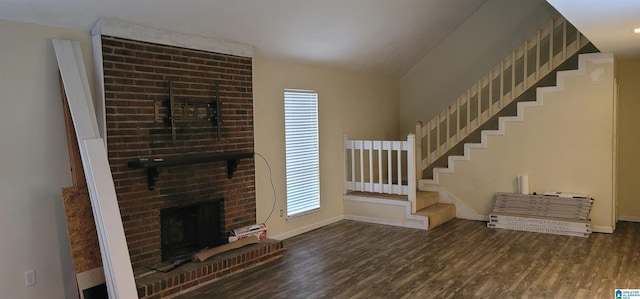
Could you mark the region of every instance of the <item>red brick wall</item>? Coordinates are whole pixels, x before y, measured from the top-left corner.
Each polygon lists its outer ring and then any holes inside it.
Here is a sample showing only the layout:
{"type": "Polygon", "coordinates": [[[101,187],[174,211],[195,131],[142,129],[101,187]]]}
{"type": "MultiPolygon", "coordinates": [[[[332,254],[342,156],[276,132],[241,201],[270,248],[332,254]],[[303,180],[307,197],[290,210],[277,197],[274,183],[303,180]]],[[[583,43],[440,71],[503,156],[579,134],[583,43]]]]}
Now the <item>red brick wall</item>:
{"type": "Polygon", "coordinates": [[[127,162],[141,158],[161,158],[168,159],[194,155],[235,151],[253,152],[252,60],[247,58],[154,44],[111,37],[102,36],[105,83],[108,154],[134,272],[160,262],[160,209],[224,197],[224,216],[223,231],[256,223],[255,184],[254,159],[242,159],[232,179],[227,178],[226,161],[160,168],[160,174],[154,191],[148,190],[146,171],[142,169],[129,169],[127,162]],[[173,81],[174,102],[178,103],[189,102],[209,103],[215,101],[215,82],[220,84],[220,97],[222,101],[222,138],[218,141],[215,124],[209,122],[181,122],[176,124],[176,143],[172,142],[171,129],[167,124],[156,121],[155,104],[169,98],[168,79],[173,81]]]}

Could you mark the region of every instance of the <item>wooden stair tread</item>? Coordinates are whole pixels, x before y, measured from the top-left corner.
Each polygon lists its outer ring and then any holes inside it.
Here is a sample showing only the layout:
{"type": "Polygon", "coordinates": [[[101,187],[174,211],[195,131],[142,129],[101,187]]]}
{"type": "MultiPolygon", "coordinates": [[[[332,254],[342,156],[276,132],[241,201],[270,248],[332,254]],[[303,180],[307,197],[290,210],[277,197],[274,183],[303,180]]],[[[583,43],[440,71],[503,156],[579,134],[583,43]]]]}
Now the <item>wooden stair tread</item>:
{"type": "Polygon", "coordinates": [[[416,210],[421,210],[430,206],[437,204],[439,201],[439,194],[438,192],[428,191],[417,191],[416,194],[416,210]]]}
{"type": "Polygon", "coordinates": [[[416,214],[424,216],[432,216],[430,215],[436,214],[448,209],[452,209],[450,208],[456,206],[452,204],[442,203],[438,203],[422,209],[416,212],[416,214]]]}
{"type": "Polygon", "coordinates": [[[429,229],[432,229],[455,218],[456,212],[455,205],[451,204],[442,203],[438,203],[415,212],[417,215],[426,216],[429,220],[429,229]]]}

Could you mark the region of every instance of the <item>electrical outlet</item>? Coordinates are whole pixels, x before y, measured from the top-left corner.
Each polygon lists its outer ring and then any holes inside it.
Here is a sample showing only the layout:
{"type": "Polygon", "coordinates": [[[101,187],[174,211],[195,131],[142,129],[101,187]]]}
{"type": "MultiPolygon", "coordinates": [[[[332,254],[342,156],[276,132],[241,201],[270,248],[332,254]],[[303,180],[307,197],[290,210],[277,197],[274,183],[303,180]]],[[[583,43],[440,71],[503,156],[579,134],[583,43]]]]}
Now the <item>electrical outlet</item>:
{"type": "Polygon", "coordinates": [[[282,208],[280,211],[280,217],[283,217],[284,216],[284,212],[282,208]]]}
{"type": "Polygon", "coordinates": [[[29,270],[24,273],[25,281],[25,286],[31,286],[36,284],[36,277],[35,270],[29,270]]]}

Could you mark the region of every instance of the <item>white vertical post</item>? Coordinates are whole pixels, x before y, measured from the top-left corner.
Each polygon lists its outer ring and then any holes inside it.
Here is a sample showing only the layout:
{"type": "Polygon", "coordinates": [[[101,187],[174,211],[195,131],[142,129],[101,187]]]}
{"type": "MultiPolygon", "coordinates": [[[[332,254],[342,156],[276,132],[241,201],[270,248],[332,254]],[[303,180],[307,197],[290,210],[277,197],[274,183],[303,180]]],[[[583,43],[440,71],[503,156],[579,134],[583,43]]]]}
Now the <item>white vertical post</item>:
{"type": "Polygon", "coordinates": [[[481,95],[482,87],[482,80],[479,80],[477,84],[477,90],[476,88],[477,94],[477,106],[478,114],[477,118],[478,122],[478,126],[479,128],[482,124],[482,99],[481,95]]]}
{"type": "Polygon", "coordinates": [[[397,186],[397,190],[396,194],[402,194],[402,165],[401,161],[402,155],[402,149],[401,142],[395,141],[394,144],[394,150],[396,150],[397,154],[397,177],[398,181],[397,186]]]}
{"type": "Polygon", "coordinates": [[[500,64],[500,96],[499,94],[500,109],[503,109],[505,105],[504,96],[504,60],[502,60],[500,64]]]}
{"type": "Polygon", "coordinates": [[[432,127],[432,121],[428,121],[427,124],[426,136],[427,136],[426,140],[427,144],[427,152],[426,154],[427,164],[430,164],[432,161],[432,151],[431,147],[432,133],[431,135],[432,127]]]}
{"type": "Polygon", "coordinates": [[[387,193],[392,193],[394,192],[393,187],[392,170],[393,170],[392,164],[393,166],[392,159],[392,152],[393,148],[392,144],[394,143],[390,142],[385,142],[387,145],[387,151],[388,157],[387,162],[388,166],[387,169],[388,174],[386,175],[388,176],[387,181],[388,189],[387,193]]]}
{"type": "Polygon", "coordinates": [[[378,178],[379,192],[382,193],[383,191],[383,184],[382,165],[382,161],[383,145],[382,147],[383,141],[377,141],[378,147],[377,145],[378,153],[378,178]]]}
{"type": "Polygon", "coordinates": [[[445,120],[446,124],[446,132],[445,153],[450,147],[450,131],[451,111],[451,105],[450,105],[448,106],[447,107],[446,116],[445,120]]]}
{"type": "Polygon", "coordinates": [[[373,166],[373,141],[367,141],[368,145],[369,145],[368,149],[369,153],[369,179],[370,189],[367,191],[372,192],[374,191],[374,185],[373,166]]]}
{"type": "Polygon", "coordinates": [[[567,21],[565,20],[563,20],[563,39],[562,52],[562,56],[563,62],[565,58],[566,60],[567,50],[567,21]]]}
{"type": "Polygon", "coordinates": [[[343,183],[343,194],[347,194],[348,173],[348,160],[347,135],[345,134],[342,135],[343,153],[344,170],[343,175],[344,176],[343,183]]]}
{"type": "Polygon", "coordinates": [[[350,144],[351,152],[351,178],[350,182],[354,183],[353,184],[352,189],[353,192],[356,188],[355,187],[356,178],[355,149],[355,143],[353,140],[349,140],[348,143],[350,144]]]}
{"type": "Polygon", "coordinates": [[[440,158],[441,150],[441,135],[440,131],[441,131],[440,127],[441,121],[441,113],[438,113],[436,120],[437,120],[436,127],[436,160],[439,156],[440,158]]]}
{"type": "Polygon", "coordinates": [[[553,70],[555,67],[553,51],[554,45],[554,36],[555,24],[554,19],[553,17],[550,21],[551,23],[549,35],[549,41],[550,39],[549,46],[549,71],[553,70]]]}
{"type": "Polygon", "coordinates": [[[576,28],[577,33],[576,38],[577,47],[576,52],[582,47],[582,35],[576,28]]]}
{"type": "Polygon", "coordinates": [[[456,131],[456,142],[459,142],[461,139],[462,133],[461,135],[460,120],[460,112],[461,106],[460,101],[460,97],[457,97],[456,100],[456,127],[455,125],[456,131]]]}
{"type": "Polygon", "coordinates": [[[360,141],[356,141],[359,143],[360,157],[360,173],[359,171],[360,177],[360,186],[359,191],[364,191],[364,145],[364,141],[362,140],[358,140],[360,141]]]}
{"type": "Polygon", "coordinates": [[[539,30],[537,30],[536,43],[536,73],[535,77],[536,83],[540,78],[540,58],[541,48],[540,50],[541,44],[541,31],[539,30]]]}
{"type": "Polygon", "coordinates": [[[415,141],[415,172],[417,177],[421,178],[423,176],[421,175],[422,169],[422,138],[423,134],[422,129],[422,122],[417,120],[416,125],[416,132],[414,137],[415,141]]]}
{"type": "Polygon", "coordinates": [[[466,97],[467,109],[467,117],[466,115],[467,121],[467,131],[469,135],[472,131],[471,124],[471,100],[470,89],[468,89],[465,93],[466,97]]]}
{"type": "Polygon", "coordinates": [[[416,175],[416,171],[415,166],[416,164],[414,160],[415,154],[415,144],[416,136],[413,134],[409,134],[407,137],[407,161],[408,183],[408,199],[411,203],[412,213],[416,213],[416,182],[417,184],[416,175]]]}
{"type": "Polygon", "coordinates": [[[528,40],[525,40],[524,45],[523,60],[524,64],[523,69],[524,69],[523,80],[523,93],[529,87],[528,82],[528,50],[529,52],[528,44],[528,40]]]}
{"type": "Polygon", "coordinates": [[[515,96],[516,96],[515,92],[516,80],[516,72],[515,74],[516,68],[516,62],[515,53],[514,51],[511,55],[512,60],[511,65],[511,95],[509,101],[509,103],[515,100],[515,96]]]}
{"type": "Polygon", "coordinates": [[[489,111],[488,115],[488,119],[489,119],[494,115],[493,102],[493,69],[491,69],[489,73],[488,90],[489,88],[488,99],[488,111],[489,111]]]}

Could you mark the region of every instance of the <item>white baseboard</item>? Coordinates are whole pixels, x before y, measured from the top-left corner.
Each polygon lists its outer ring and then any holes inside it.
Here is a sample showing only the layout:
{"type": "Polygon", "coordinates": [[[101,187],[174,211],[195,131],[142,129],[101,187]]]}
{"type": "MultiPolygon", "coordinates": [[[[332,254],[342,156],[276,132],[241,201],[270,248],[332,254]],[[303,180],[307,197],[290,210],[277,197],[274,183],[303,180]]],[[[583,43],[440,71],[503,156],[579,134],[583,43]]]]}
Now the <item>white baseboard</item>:
{"type": "Polygon", "coordinates": [[[352,215],[345,215],[344,218],[346,220],[351,220],[363,222],[380,224],[387,225],[397,226],[402,227],[419,229],[426,230],[428,229],[428,222],[422,223],[410,222],[391,220],[376,218],[367,217],[352,215]]]}
{"type": "Polygon", "coordinates": [[[475,219],[468,219],[470,220],[474,220],[488,222],[490,220],[489,215],[477,215],[475,219]]]}
{"type": "Polygon", "coordinates": [[[618,218],[619,221],[636,222],[640,222],[640,216],[635,216],[623,215],[619,215],[618,218]]]}
{"type": "Polygon", "coordinates": [[[602,233],[613,233],[613,228],[609,226],[592,226],[592,230],[593,232],[602,233]]]}
{"type": "Polygon", "coordinates": [[[345,219],[345,216],[342,215],[322,221],[306,226],[287,232],[274,236],[268,237],[271,239],[280,240],[284,240],[310,231],[319,228],[339,221],[345,219]]]}

